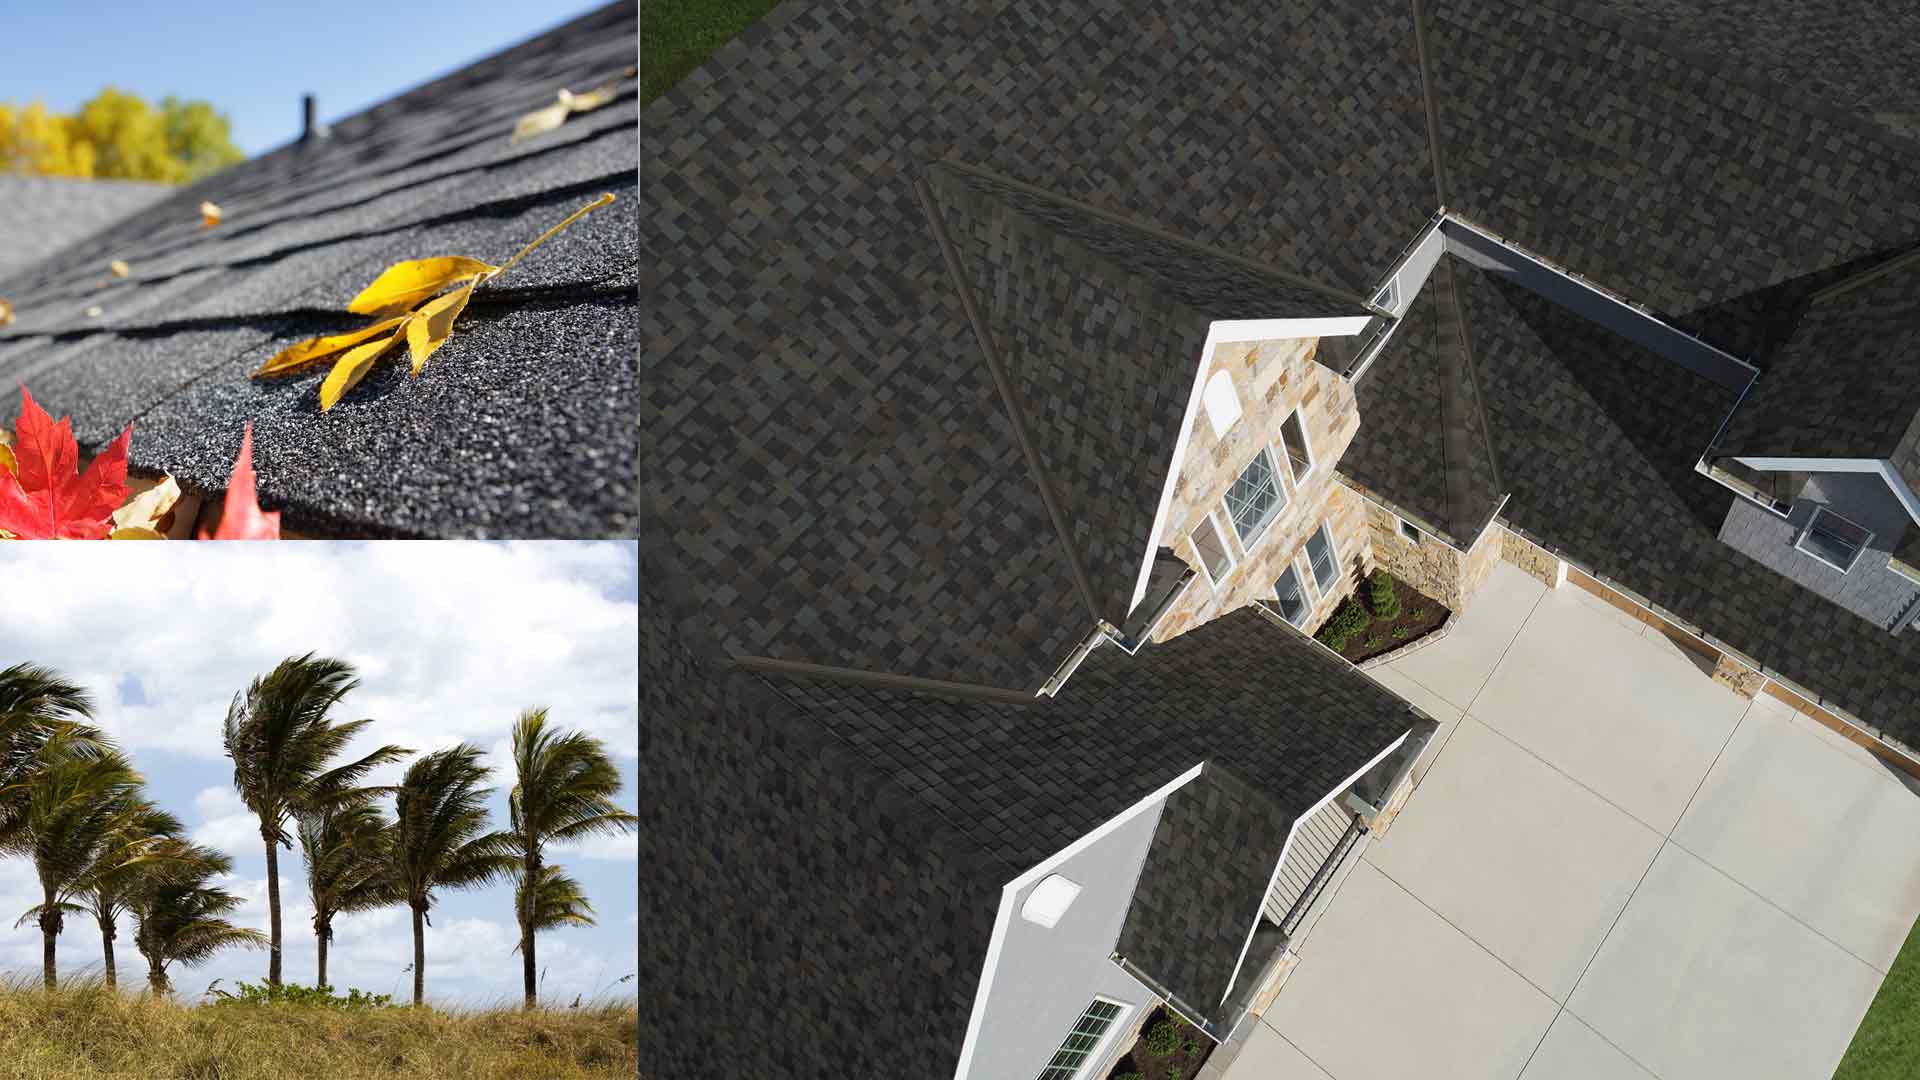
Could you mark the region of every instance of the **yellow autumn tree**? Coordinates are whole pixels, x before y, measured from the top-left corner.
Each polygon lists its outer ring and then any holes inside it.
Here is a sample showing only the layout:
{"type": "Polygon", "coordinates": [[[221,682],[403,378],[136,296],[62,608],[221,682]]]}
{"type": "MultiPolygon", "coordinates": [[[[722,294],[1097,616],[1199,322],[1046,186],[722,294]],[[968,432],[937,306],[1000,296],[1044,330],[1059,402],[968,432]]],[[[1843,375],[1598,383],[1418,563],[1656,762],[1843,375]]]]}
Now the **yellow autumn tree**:
{"type": "Polygon", "coordinates": [[[204,102],[164,98],[157,109],[139,96],[109,86],[70,115],[52,113],[38,100],[23,107],[0,102],[0,172],[35,175],[137,180],[176,183],[192,181],[244,158],[232,144],[228,119],[204,102]]]}

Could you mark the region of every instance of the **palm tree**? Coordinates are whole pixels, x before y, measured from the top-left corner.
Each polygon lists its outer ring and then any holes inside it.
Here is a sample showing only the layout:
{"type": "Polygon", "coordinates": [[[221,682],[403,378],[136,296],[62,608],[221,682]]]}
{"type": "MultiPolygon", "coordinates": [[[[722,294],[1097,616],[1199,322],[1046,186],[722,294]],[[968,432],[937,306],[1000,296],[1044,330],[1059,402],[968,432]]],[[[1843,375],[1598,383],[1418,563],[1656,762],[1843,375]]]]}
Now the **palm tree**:
{"type": "Polygon", "coordinates": [[[118,986],[114,946],[119,915],[126,912],[131,898],[142,878],[167,873],[170,853],[185,828],[178,818],[143,798],[132,797],[126,803],[109,825],[107,835],[77,894],[82,909],[92,914],[101,932],[105,981],[109,988],[118,986]]]}
{"type": "Polygon", "coordinates": [[[544,860],[548,844],[634,831],[638,817],[624,810],[613,800],[623,786],[620,775],[602,743],[589,735],[548,727],[545,708],[524,710],[512,729],[512,751],[517,781],[509,796],[510,822],[521,863],[518,873],[523,886],[516,895],[526,1008],[537,1005],[535,938],[540,926],[534,907],[549,887],[544,860]],[[539,888],[527,890],[524,882],[539,882],[539,888]]]}
{"type": "Polygon", "coordinates": [[[484,885],[510,876],[519,864],[515,842],[510,833],[491,831],[486,801],[492,790],[484,786],[491,773],[481,762],[482,750],[464,742],[452,748],[424,755],[410,765],[395,792],[396,816],[389,853],[388,880],[411,909],[414,948],[413,999],[415,1006],[422,1004],[424,988],[424,930],[436,889],[460,889],[484,885]]]}
{"type": "Polygon", "coordinates": [[[170,845],[169,860],[172,872],[144,877],[129,893],[129,907],[135,916],[135,945],[147,960],[149,984],[157,994],[169,994],[171,987],[167,967],[175,961],[188,967],[205,962],[223,947],[236,946],[253,948],[268,944],[268,938],[255,930],[236,926],[224,917],[243,903],[240,898],[208,882],[213,878],[231,871],[233,860],[222,852],[202,846],[176,841],[170,845]]]}
{"type": "Polygon", "coordinates": [[[391,823],[370,802],[327,807],[299,816],[297,832],[307,870],[318,959],[316,985],[328,986],[327,970],[333,918],[337,914],[373,909],[396,903],[399,899],[386,875],[391,823]]]}
{"type": "Polygon", "coordinates": [[[43,747],[39,767],[23,783],[29,802],[17,825],[19,843],[33,862],[43,893],[42,902],[29,909],[16,925],[36,920],[43,934],[43,977],[47,989],[56,986],[56,943],[67,913],[87,913],[72,901],[86,886],[121,817],[138,794],[141,781],[124,754],[112,749],[88,757],[69,752],[64,739],[54,738],[43,747]]]}
{"type": "MultiPolygon", "coordinates": [[[[524,877],[519,870],[514,873],[516,910],[527,912],[533,929],[544,930],[567,926],[590,926],[596,924],[592,906],[578,881],[567,874],[558,866],[546,866],[541,869],[540,883],[532,896],[528,897],[524,877]]],[[[521,945],[517,944],[514,951],[521,952],[521,945]]]]}
{"type": "Polygon", "coordinates": [[[26,809],[28,798],[24,782],[38,765],[44,747],[50,739],[61,737],[69,751],[79,756],[102,747],[102,735],[90,722],[93,701],[84,689],[42,666],[18,664],[0,670],[0,854],[25,854],[18,835],[20,821],[26,809]]]}
{"type": "Polygon", "coordinates": [[[224,724],[224,745],[234,768],[234,783],[245,804],[258,816],[266,854],[270,932],[268,983],[281,983],[283,938],[278,873],[278,847],[292,847],[289,827],[295,815],[362,800],[374,791],[357,786],[374,767],[403,758],[409,751],[389,744],[349,764],[328,767],[372,720],[336,722],[329,715],[342,698],[359,685],[350,664],[309,654],[287,659],[234,698],[224,724]]]}

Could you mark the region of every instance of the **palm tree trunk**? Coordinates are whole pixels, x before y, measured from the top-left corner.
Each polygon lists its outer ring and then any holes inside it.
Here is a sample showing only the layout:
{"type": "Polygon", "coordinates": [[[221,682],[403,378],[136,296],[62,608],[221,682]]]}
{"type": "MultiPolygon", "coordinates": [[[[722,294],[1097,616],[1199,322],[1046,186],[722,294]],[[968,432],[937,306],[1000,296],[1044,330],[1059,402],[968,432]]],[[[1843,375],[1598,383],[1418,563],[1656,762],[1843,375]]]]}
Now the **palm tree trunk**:
{"type": "Polygon", "coordinates": [[[110,917],[103,916],[98,919],[102,937],[104,970],[106,986],[110,989],[117,989],[117,978],[114,948],[116,933],[114,922],[110,917]]]}
{"type": "Polygon", "coordinates": [[[413,976],[413,1004],[417,1007],[423,1003],[424,981],[424,908],[420,906],[412,906],[412,920],[414,951],[413,976]]]}
{"type": "Polygon", "coordinates": [[[158,994],[164,996],[170,993],[170,984],[163,967],[155,960],[149,957],[149,980],[151,988],[158,994]]]}
{"type": "Polygon", "coordinates": [[[277,843],[263,823],[262,836],[265,843],[269,910],[270,918],[270,947],[268,979],[269,985],[279,986],[282,978],[282,926],[277,859],[277,843]]]}
{"type": "Polygon", "coordinates": [[[535,954],[535,935],[532,923],[532,915],[536,891],[534,884],[538,880],[539,864],[537,855],[529,851],[524,868],[521,910],[518,914],[521,932],[520,942],[523,961],[523,972],[525,1007],[530,1010],[537,1006],[537,966],[535,954]]]}
{"type": "Polygon", "coordinates": [[[56,988],[56,945],[59,928],[59,911],[55,905],[55,899],[51,889],[44,889],[44,905],[38,920],[43,933],[43,979],[45,988],[51,990],[56,988]]]}
{"type": "Polygon", "coordinates": [[[330,919],[323,919],[316,915],[317,963],[317,971],[316,986],[323,987],[328,986],[327,975],[328,950],[330,934],[330,919]]]}

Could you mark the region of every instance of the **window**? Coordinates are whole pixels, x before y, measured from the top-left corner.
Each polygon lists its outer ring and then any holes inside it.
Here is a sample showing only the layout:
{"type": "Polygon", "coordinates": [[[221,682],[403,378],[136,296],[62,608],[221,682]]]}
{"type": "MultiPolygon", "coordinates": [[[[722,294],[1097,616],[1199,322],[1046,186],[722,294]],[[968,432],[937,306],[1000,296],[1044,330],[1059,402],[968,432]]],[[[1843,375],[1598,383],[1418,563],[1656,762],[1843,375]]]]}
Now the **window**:
{"type": "Polygon", "coordinates": [[[1314,466],[1314,459],[1305,435],[1304,427],[1298,409],[1282,424],[1281,433],[1293,479],[1296,487],[1310,474],[1314,466]]]}
{"type": "Polygon", "coordinates": [[[1301,627],[1311,612],[1311,604],[1296,566],[1290,563],[1275,584],[1276,597],[1282,614],[1295,627],[1301,627]]]}
{"type": "Polygon", "coordinates": [[[1399,523],[1399,529],[1402,537],[1411,543],[1417,545],[1421,543],[1423,536],[1421,530],[1405,519],[1397,519],[1399,523]]]}
{"type": "Polygon", "coordinates": [[[1042,880],[1028,896],[1022,907],[1021,914],[1023,919],[1049,929],[1054,927],[1070,906],[1081,890],[1078,884],[1058,874],[1053,874],[1042,880]]]}
{"type": "Polygon", "coordinates": [[[1192,531],[1190,539],[1212,584],[1217,586],[1231,570],[1235,563],[1212,514],[1208,514],[1201,524],[1192,531]]]}
{"type": "Polygon", "coordinates": [[[1095,998],[1081,1015],[1050,1062],[1040,1073],[1037,1080],[1077,1080],[1086,1065],[1093,1061],[1095,1055],[1118,1020],[1127,1010],[1126,1006],[1101,998],[1095,998]]]}
{"type": "Polygon", "coordinates": [[[1203,392],[1203,401],[1209,421],[1216,438],[1224,437],[1243,413],[1230,374],[1227,370],[1218,370],[1208,379],[1203,392]]]}
{"type": "Polygon", "coordinates": [[[1319,528],[1308,540],[1305,548],[1316,584],[1323,593],[1332,587],[1338,575],[1338,559],[1329,525],[1323,521],[1319,528]]]}
{"type": "Polygon", "coordinates": [[[1287,501],[1270,448],[1263,447],[1226,493],[1224,500],[1228,515],[1244,549],[1249,549],[1284,507],[1287,501]]]}
{"type": "Polygon", "coordinates": [[[1390,312],[1396,310],[1399,302],[1397,276],[1387,283],[1374,298],[1374,306],[1390,312]]]}
{"type": "Polygon", "coordinates": [[[1870,532],[1823,507],[1818,507],[1795,543],[1796,548],[1844,573],[1849,571],[1872,537],[1870,532]]]}

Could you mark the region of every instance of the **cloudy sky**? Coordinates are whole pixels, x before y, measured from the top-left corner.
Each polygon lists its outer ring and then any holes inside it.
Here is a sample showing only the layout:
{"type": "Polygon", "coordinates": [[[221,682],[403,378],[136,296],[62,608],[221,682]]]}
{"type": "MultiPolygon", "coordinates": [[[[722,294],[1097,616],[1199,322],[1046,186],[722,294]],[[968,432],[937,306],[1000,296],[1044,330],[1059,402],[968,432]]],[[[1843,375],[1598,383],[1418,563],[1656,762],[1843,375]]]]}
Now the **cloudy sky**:
{"type": "MultiPolygon", "coordinates": [[[[637,803],[637,550],[632,543],[20,543],[0,545],[0,667],[24,661],[50,666],[93,692],[98,722],[130,751],[154,798],[187,822],[197,838],[235,855],[235,874],[224,886],[249,898],[238,918],[266,930],[264,858],[255,821],[238,799],[221,745],[221,724],[232,696],[285,657],[311,651],[347,660],[363,684],[342,703],[342,719],[374,718],[360,753],[389,742],[424,752],[467,741],[486,748],[496,769],[495,817],[505,828],[509,728],[521,708],[545,705],[551,722],[590,732],[607,742],[628,781],[620,801],[631,810],[637,803]]],[[[539,954],[548,1000],[631,990],[616,982],[636,969],[637,840],[623,836],[563,856],[595,905],[599,925],[543,934],[539,954]]],[[[521,984],[510,885],[442,896],[427,932],[427,993],[441,1002],[480,1005],[515,997],[521,984]]],[[[336,918],[329,982],[402,996],[410,991],[411,943],[404,907],[336,918]]],[[[0,973],[37,972],[40,952],[38,930],[11,925],[39,896],[30,863],[0,859],[0,973]]],[[[316,956],[299,854],[283,852],[280,862],[288,981],[312,982],[316,956]]],[[[199,969],[173,972],[176,989],[196,995],[215,978],[261,980],[267,953],[234,949],[199,969]]],[[[59,943],[62,970],[99,969],[101,942],[93,925],[70,919],[59,943]]],[[[115,947],[123,980],[145,977],[127,925],[115,947]]],[[[397,779],[401,765],[375,777],[377,784],[397,779]]]]}

